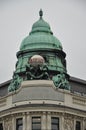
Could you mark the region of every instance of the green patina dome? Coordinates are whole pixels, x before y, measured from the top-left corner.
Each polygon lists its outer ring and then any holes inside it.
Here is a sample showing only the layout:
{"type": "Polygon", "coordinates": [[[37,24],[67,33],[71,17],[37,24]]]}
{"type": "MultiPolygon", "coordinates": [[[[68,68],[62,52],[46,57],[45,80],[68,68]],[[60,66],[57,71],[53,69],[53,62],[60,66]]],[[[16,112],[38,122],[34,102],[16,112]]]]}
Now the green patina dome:
{"type": "Polygon", "coordinates": [[[54,36],[53,37],[53,33],[52,32],[49,24],[43,20],[42,15],[40,15],[40,19],[36,22],[33,24],[32,29],[29,35],[25,38],[24,39],[21,44],[20,48],[21,52],[22,50],[33,49],[40,49],[38,48],[42,49],[44,48],[47,49],[55,49],[53,48],[60,50],[62,50],[62,46],[59,40],[54,36]]]}
{"type": "Polygon", "coordinates": [[[60,41],[55,37],[52,35],[43,33],[39,34],[41,33],[37,33],[35,34],[31,34],[31,35],[26,37],[22,42],[21,45],[20,50],[35,49],[39,48],[37,49],[41,48],[40,49],[44,48],[51,49],[53,48],[54,50],[54,48],[57,49],[61,50],[62,48],[60,41]]]}
{"type": "Polygon", "coordinates": [[[41,9],[39,13],[40,17],[39,20],[33,24],[32,29],[29,35],[25,38],[24,39],[21,44],[20,49],[17,53],[17,56],[18,60],[15,67],[16,67],[16,69],[13,75],[13,78],[11,83],[8,88],[8,90],[9,92],[17,90],[20,86],[21,82],[27,80],[40,80],[38,79],[44,80],[42,79],[49,80],[53,80],[54,83],[56,87],[69,90],[70,88],[70,87],[67,80],[68,77],[66,67],[66,58],[65,60],[66,55],[63,50],[60,41],[54,36],[52,32],[49,24],[45,21],[42,19],[43,13],[41,9]]]}

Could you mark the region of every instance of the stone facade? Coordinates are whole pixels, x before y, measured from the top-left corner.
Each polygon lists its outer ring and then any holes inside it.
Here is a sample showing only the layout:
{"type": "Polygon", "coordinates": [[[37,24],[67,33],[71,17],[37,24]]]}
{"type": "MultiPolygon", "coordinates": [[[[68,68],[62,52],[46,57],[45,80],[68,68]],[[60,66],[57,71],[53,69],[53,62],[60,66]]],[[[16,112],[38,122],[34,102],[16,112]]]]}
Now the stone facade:
{"type": "Polygon", "coordinates": [[[29,112],[29,113],[27,112],[19,114],[18,113],[8,116],[10,117],[6,116],[4,117],[1,122],[3,123],[3,126],[4,130],[16,130],[16,119],[21,118],[23,119],[23,129],[21,130],[32,130],[32,117],[39,117],[40,115],[41,119],[41,130],[52,130],[51,127],[51,117],[58,117],[59,119],[59,130],[75,130],[75,126],[76,118],[80,121],[82,125],[81,126],[81,130],[85,130],[86,128],[86,120],[85,122],[84,117],[81,117],[69,114],[68,115],[66,114],[65,113],[63,117],[63,113],[54,112],[50,112],[42,111],[44,112],[38,111],[40,112],[36,111],[34,112],[29,112]]]}
{"type": "Polygon", "coordinates": [[[70,91],[58,89],[55,89],[55,87],[52,81],[42,80],[36,81],[36,80],[34,81],[24,81],[21,85],[20,89],[14,92],[10,93],[9,94],[9,95],[0,99],[1,104],[0,111],[0,121],[3,125],[4,130],[16,130],[16,119],[21,118],[22,118],[23,122],[23,130],[32,130],[32,117],[41,117],[41,130],[52,130],[51,127],[51,118],[54,117],[58,117],[59,119],[59,130],[75,130],[76,121],[80,121],[81,125],[81,130],[85,130],[86,128],[86,97],[80,96],[78,96],[70,92],[70,91]],[[36,97],[40,91],[40,94],[42,90],[42,93],[45,88],[47,90],[47,96],[45,93],[45,99],[42,95],[41,98],[41,99],[36,98],[36,97]],[[36,99],[32,98],[27,94],[30,93],[31,92],[36,99]],[[34,87],[36,88],[38,92],[34,94],[35,89],[33,89],[34,87]],[[57,98],[53,98],[55,97],[53,95],[55,94],[57,93],[57,98]],[[23,94],[26,93],[26,98],[27,96],[26,100],[23,94]],[[49,97],[50,94],[51,96],[51,100],[49,97]],[[51,93],[55,93],[53,94],[51,95],[51,93]],[[18,96],[18,101],[17,99],[18,96]],[[31,88],[32,86],[32,90],[31,88]],[[27,93],[26,92],[27,89],[27,93]],[[38,88],[40,89],[37,89],[38,88]],[[48,89],[49,87],[49,90],[48,89]],[[23,93],[22,92],[23,90],[23,93]],[[49,94],[48,92],[49,91],[49,94]]]}

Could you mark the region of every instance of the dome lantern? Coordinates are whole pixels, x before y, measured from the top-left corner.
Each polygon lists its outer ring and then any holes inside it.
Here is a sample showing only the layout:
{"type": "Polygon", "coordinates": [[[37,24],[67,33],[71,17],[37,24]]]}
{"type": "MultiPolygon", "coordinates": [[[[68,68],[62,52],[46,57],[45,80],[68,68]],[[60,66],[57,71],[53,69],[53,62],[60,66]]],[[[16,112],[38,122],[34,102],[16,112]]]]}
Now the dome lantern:
{"type": "Polygon", "coordinates": [[[42,9],[40,9],[39,13],[40,19],[42,19],[43,13],[42,9]]]}

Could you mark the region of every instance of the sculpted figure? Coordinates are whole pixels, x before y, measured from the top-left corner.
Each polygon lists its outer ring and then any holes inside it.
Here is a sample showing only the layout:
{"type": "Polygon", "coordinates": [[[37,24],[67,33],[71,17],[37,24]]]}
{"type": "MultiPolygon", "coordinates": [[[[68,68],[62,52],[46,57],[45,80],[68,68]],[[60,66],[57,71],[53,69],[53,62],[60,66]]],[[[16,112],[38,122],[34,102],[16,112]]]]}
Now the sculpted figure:
{"type": "Polygon", "coordinates": [[[35,79],[49,79],[48,71],[48,67],[45,65],[41,65],[33,66],[29,64],[27,64],[26,67],[26,75],[28,80],[35,79]]]}
{"type": "Polygon", "coordinates": [[[23,80],[23,78],[20,78],[18,74],[14,73],[13,76],[13,78],[8,88],[8,90],[9,92],[14,91],[18,89],[20,84],[23,80]]]}
{"type": "Polygon", "coordinates": [[[66,78],[64,73],[59,73],[61,74],[58,74],[54,76],[53,77],[53,81],[56,87],[63,89],[70,90],[70,86],[69,83],[66,78]]]}

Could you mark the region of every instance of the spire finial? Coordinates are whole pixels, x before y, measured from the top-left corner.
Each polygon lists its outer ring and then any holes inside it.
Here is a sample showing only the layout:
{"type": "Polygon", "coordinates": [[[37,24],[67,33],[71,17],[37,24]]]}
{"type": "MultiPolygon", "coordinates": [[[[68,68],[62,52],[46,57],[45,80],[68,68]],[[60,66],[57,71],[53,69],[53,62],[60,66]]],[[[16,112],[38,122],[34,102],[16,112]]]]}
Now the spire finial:
{"type": "Polygon", "coordinates": [[[42,9],[40,9],[39,13],[40,19],[42,19],[43,13],[42,9]]]}

